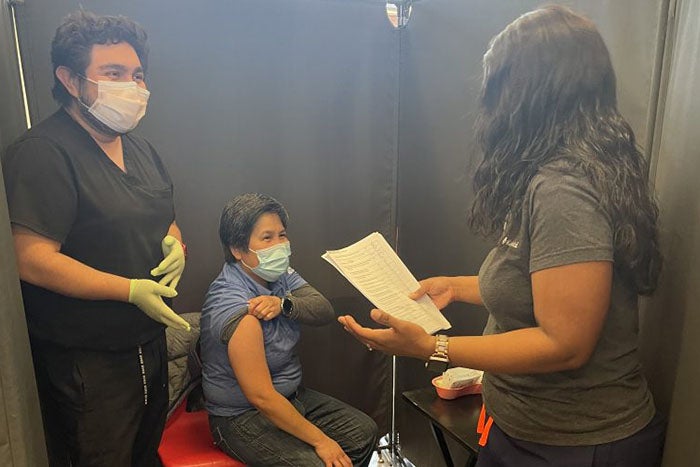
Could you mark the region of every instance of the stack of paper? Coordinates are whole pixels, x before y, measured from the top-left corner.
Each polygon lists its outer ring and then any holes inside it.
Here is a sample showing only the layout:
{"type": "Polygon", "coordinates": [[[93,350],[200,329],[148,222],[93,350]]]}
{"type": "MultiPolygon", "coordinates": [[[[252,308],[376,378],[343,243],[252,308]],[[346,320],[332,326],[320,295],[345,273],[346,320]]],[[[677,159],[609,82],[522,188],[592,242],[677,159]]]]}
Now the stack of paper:
{"type": "Polygon", "coordinates": [[[430,334],[442,329],[448,329],[452,326],[428,297],[424,296],[415,302],[407,296],[419,288],[418,282],[380,233],[374,232],[358,242],[342,249],[328,251],[321,257],[331,264],[374,305],[395,317],[413,322],[419,325],[430,334]]]}

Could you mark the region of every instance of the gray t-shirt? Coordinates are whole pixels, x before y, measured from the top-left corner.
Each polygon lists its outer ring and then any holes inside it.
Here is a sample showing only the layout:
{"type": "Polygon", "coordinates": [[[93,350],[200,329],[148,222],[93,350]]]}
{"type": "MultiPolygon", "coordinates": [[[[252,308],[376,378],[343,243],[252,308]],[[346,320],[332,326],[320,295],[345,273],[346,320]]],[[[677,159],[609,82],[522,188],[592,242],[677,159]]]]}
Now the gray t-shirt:
{"type": "MultiPolygon", "coordinates": [[[[656,410],[641,369],[638,352],[638,298],[636,292],[615,274],[613,280],[611,302],[598,343],[589,361],[581,369],[544,374],[509,375],[490,373],[485,374],[483,395],[487,411],[502,430],[514,438],[551,445],[590,445],[606,443],[630,436],[648,424],[656,410]]],[[[509,233],[507,224],[499,245],[489,253],[479,272],[480,294],[490,315],[483,334],[495,334],[538,325],[534,316],[530,274],[539,270],[576,263],[595,261],[613,261],[613,237],[610,217],[600,206],[597,193],[584,174],[575,172],[564,160],[544,166],[533,179],[523,200],[522,221],[517,233],[509,233]]]]}

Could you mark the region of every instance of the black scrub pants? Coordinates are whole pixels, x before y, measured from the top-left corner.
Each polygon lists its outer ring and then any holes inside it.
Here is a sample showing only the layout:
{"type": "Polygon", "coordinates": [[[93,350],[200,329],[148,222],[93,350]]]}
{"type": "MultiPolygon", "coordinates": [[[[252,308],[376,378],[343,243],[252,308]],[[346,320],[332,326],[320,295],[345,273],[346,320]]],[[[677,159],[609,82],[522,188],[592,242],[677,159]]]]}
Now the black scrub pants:
{"type": "Polygon", "coordinates": [[[476,467],[660,467],[661,463],[665,436],[665,419],[657,413],[648,425],[635,434],[623,439],[603,444],[586,446],[554,446],[519,440],[508,436],[494,423],[491,427],[486,445],[480,450],[476,467]]]}
{"type": "Polygon", "coordinates": [[[168,400],[166,340],[164,332],[157,338],[136,348],[120,351],[102,351],[67,348],[45,343],[31,342],[50,467],[97,467],[160,466],[157,452],[165,422],[168,400]]]}

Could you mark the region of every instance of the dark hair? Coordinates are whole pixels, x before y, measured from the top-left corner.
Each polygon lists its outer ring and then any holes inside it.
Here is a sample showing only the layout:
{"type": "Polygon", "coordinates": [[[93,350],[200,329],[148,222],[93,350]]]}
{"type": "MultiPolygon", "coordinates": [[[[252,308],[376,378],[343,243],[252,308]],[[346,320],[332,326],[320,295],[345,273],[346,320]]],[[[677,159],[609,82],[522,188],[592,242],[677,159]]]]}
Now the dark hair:
{"type": "Polygon", "coordinates": [[[523,198],[532,178],[542,166],[556,159],[566,159],[585,174],[599,194],[601,206],[613,221],[615,268],[643,295],[655,290],[661,266],[657,227],[658,209],[649,189],[646,162],[637,147],[632,129],[617,110],[616,81],[609,54],[601,36],[591,21],[561,6],[547,6],[521,16],[493,38],[483,60],[484,74],[476,123],[476,137],[483,156],[474,178],[475,199],[471,209],[470,226],[485,236],[500,231],[506,221],[516,226],[520,223],[523,198]]]}
{"type": "Polygon", "coordinates": [[[266,213],[277,214],[285,228],[287,227],[288,215],[284,207],[275,199],[266,195],[254,193],[248,193],[237,196],[228,202],[224,208],[220,219],[219,234],[223,249],[226,262],[235,264],[236,260],[230,251],[231,247],[247,252],[251,234],[256,223],[260,216],[266,213]]]}
{"type": "Polygon", "coordinates": [[[54,74],[54,85],[52,91],[54,99],[61,105],[68,105],[71,101],[71,96],[55,75],[56,69],[60,66],[67,67],[75,73],[84,74],[90,63],[92,47],[97,44],[114,44],[125,42],[132,46],[140,60],[144,73],[147,68],[148,53],[147,34],[139,24],[123,16],[100,16],[84,10],[79,10],[65,17],[63,22],[57,29],[51,45],[51,57],[54,74]]]}

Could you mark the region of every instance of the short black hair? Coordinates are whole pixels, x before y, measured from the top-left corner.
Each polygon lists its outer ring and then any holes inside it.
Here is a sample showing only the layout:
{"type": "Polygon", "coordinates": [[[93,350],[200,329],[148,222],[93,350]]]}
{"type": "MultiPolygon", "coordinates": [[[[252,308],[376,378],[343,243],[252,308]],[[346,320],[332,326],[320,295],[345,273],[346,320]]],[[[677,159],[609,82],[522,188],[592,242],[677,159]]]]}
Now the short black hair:
{"type": "Polygon", "coordinates": [[[127,17],[121,16],[98,15],[84,10],[79,10],[68,15],[57,29],[51,45],[51,57],[54,75],[53,97],[58,103],[64,106],[69,104],[72,98],[55,74],[57,68],[62,65],[76,73],[83,74],[90,63],[92,47],[97,44],[116,44],[125,42],[132,46],[140,60],[144,72],[146,71],[148,56],[147,34],[140,25],[127,17]]]}
{"type": "Polygon", "coordinates": [[[256,223],[260,216],[267,213],[277,214],[286,229],[289,215],[282,204],[270,196],[256,193],[247,193],[235,197],[226,204],[221,214],[219,230],[219,234],[223,249],[226,262],[235,264],[236,260],[230,251],[231,247],[247,252],[251,234],[256,223]]]}

